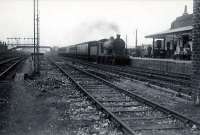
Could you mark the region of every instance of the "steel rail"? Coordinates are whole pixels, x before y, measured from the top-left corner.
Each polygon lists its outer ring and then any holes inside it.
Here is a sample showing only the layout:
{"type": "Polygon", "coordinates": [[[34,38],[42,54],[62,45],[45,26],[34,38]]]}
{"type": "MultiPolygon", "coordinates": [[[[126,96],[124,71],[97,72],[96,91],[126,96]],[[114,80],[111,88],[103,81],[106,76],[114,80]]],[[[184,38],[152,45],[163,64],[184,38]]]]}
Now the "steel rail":
{"type": "MultiPolygon", "coordinates": [[[[182,73],[168,72],[160,71],[155,69],[151,69],[136,67],[127,67],[126,65],[125,69],[127,70],[124,70],[124,67],[120,66],[122,67],[118,66],[111,66],[113,65],[109,66],[119,70],[126,71],[128,70],[128,72],[142,72],[151,73],[157,75],[167,76],[172,77],[185,78],[189,79],[190,77],[190,75],[188,74],[182,74],[184,73],[180,74],[182,73]]],[[[100,65],[102,65],[101,63],[100,65]]]]}
{"type": "Polygon", "coordinates": [[[135,135],[135,134],[127,124],[126,124],[118,118],[110,111],[106,108],[105,108],[103,104],[102,104],[97,100],[88,92],[78,83],[60,66],[53,61],[52,59],[47,59],[54,65],[65,75],[75,84],[78,89],[79,87],[79,90],[85,94],[92,102],[93,103],[100,109],[108,115],[108,119],[109,118],[121,128],[124,132],[129,134],[131,135],[135,135]]]}
{"type": "MultiPolygon", "coordinates": [[[[127,77],[129,78],[138,80],[143,81],[147,81],[154,85],[163,86],[167,88],[170,87],[168,88],[174,89],[174,92],[175,90],[177,94],[181,93],[179,92],[177,92],[177,91],[181,89],[182,93],[182,96],[184,96],[188,98],[192,98],[191,97],[187,91],[189,88],[190,87],[186,86],[184,88],[184,86],[180,84],[181,85],[175,84],[169,86],[169,84],[168,86],[167,83],[171,83],[172,82],[161,80],[160,80],[161,82],[158,81],[158,79],[153,79],[155,78],[150,79],[150,78],[138,75],[134,75],[134,74],[127,73],[124,71],[117,71],[116,69],[116,71],[113,69],[107,69],[104,67],[100,67],[96,65],[89,64],[85,64],[85,65],[90,66],[94,68],[96,68],[102,70],[102,69],[110,72],[110,71],[116,74],[123,75],[121,76],[127,77]],[[167,85],[168,87],[166,87],[167,85]]],[[[183,82],[185,83],[187,82],[182,81],[183,84],[183,82]]],[[[83,64],[85,63],[80,63],[83,64]]],[[[175,81],[171,81],[173,82],[175,81]]]]}
{"type": "MultiPolygon", "coordinates": [[[[148,69],[144,68],[132,67],[133,68],[129,67],[125,66],[126,67],[120,66],[116,66],[118,65],[112,66],[114,65],[107,65],[99,64],[91,63],[94,65],[99,66],[103,66],[107,68],[115,68],[113,69],[118,70],[126,72],[141,72],[141,71],[137,71],[142,69],[142,73],[143,72],[150,73],[157,75],[166,76],[171,77],[171,78],[179,76],[177,77],[179,78],[185,78],[189,79],[191,75],[187,74],[171,72],[166,72],[153,69],[148,69]]],[[[70,59],[74,61],[82,62],[84,62],[79,59],[74,59],[67,57],[68,60],[69,59],[70,59]]],[[[66,57],[62,57],[62,58],[66,58],[66,57]]]]}
{"type": "MultiPolygon", "coordinates": [[[[115,70],[115,68],[108,66],[110,67],[106,68],[107,66],[105,67],[101,65],[99,65],[92,63],[85,63],[79,60],[74,60],[70,59],[71,61],[75,61],[79,63],[84,65],[89,66],[100,69],[101,71],[102,69],[110,72],[110,71],[129,78],[138,80],[143,81],[147,81],[154,85],[162,86],[166,88],[170,88],[177,92],[177,96],[181,91],[181,95],[188,99],[190,99],[191,98],[190,93],[187,92],[189,88],[188,86],[184,86],[180,84],[178,85],[179,84],[174,84],[169,86],[169,85],[166,84],[168,83],[172,83],[172,82],[164,80],[161,80],[161,82],[158,81],[158,79],[154,78],[151,79],[147,77],[140,75],[135,75],[128,72],[122,70],[122,71],[119,69],[115,70]]],[[[180,80],[183,82],[180,82],[186,84],[186,81],[180,80]]],[[[188,81],[187,83],[189,83],[188,81]]]]}
{"type": "Polygon", "coordinates": [[[0,65],[2,65],[10,62],[21,58],[22,57],[17,57],[15,58],[11,58],[1,61],[0,60],[0,65]]]}
{"type": "Polygon", "coordinates": [[[20,63],[26,59],[27,57],[24,58],[23,56],[22,58],[18,60],[7,68],[7,69],[0,73],[0,80],[2,80],[6,75],[7,74],[15,68],[13,67],[15,67],[20,63]]]}
{"type": "MultiPolygon", "coordinates": [[[[170,93],[178,96],[177,97],[179,96],[179,98],[182,98],[188,100],[192,100],[192,97],[188,94],[182,93],[184,92],[181,93],[175,90],[169,91],[168,91],[164,89],[161,90],[167,93],[170,93]]],[[[107,74],[99,72],[96,72],[92,70],[88,70],[87,68],[87,71],[92,72],[92,73],[97,75],[98,77],[99,75],[102,76],[100,75],[106,76],[107,74]],[[93,73],[94,72],[96,73],[93,73]]],[[[132,77],[128,75],[124,74],[122,74],[119,72],[112,72],[118,75],[122,75],[124,77],[129,77],[127,78],[132,79],[132,77]]],[[[158,86],[159,84],[159,86],[163,86],[164,84],[160,82],[152,81],[151,84],[153,84],[154,86],[154,84],[158,86]]],[[[178,86],[173,86],[174,90],[175,88],[178,89],[178,86]]],[[[133,91],[134,89],[134,91],[138,89],[132,88],[133,91]]],[[[101,68],[100,70],[102,70],[101,68]]]]}
{"type": "MultiPolygon", "coordinates": [[[[155,80],[161,79],[166,82],[170,82],[170,81],[174,83],[175,82],[179,84],[191,83],[189,82],[191,81],[186,81],[181,79],[169,77],[167,77],[160,75],[156,75],[149,73],[141,73],[141,71],[136,71],[139,77],[137,78],[144,78],[144,77],[148,78],[150,77],[155,80]]],[[[128,76],[126,77],[136,78],[137,75],[132,75],[134,74],[129,71],[126,71],[118,69],[112,68],[114,67],[107,68],[101,65],[99,66],[95,64],[93,64],[83,63],[83,64],[91,66],[96,68],[108,70],[112,70],[112,72],[119,73],[122,75],[128,76]]],[[[148,80],[150,79],[145,79],[148,80]]],[[[135,72],[134,70],[133,72],[135,72]]]]}
{"type": "Polygon", "coordinates": [[[130,69],[127,69],[127,72],[125,69],[121,69],[120,67],[109,66],[100,64],[90,63],[88,62],[86,63],[80,60],[76,60],[69,58],[66,58],[72,60],[70,61],[75,61],[85,65],[95,67],[93,68],[105,69],[103,70],[111,71],[124,76],[129,77],[133,79],[144,81],[148,81],[152,83],[153,84],[160,86],[163,86],[167,88],[176,89],[174,90],[178,91],[182,90],[181,91],[189,96],[191,94],[186,91],[189,89],[189,85],[191,85],[191,84],[190,80],[186,79],[183,77],[179,78],[181,77],[170,76],[167,74],[161,74],[149,73],[144,71],[144,72],[134,70],[130,71],[130,69]],[[168,83],[173,83],[170,87],[166,84],[168,83]],[[163,82],[158,82],[158,80],[162,81],[163,82]],[[135,74],[137,75],[134,75],[135,74]]]}
{"type": "Polygon", "coordinates": [[[101,81],[118,90],[119,91],[124,93],[140,102],[152,107],[153,108],[157,109],[157,110],[162,112],[168,115],[170,115],[177,119],[181,121],[185,124],[191,126],[189,127],[193,127],[193,125],[196,125],[199,130],[200,126],[200,123],[197,122],[173,110],[169,110],[169,109],[162,106],[156,103],[145,98],[138,95],[127,90],[115,85],[115,84],[112,83],[100,77],[86,71],[84,71],[76,67],[66,63],[64,63],[71,67],[75,69],[88,75],[100,80],[101,81]]]}
{"type": "MultiPolygon", "coordinates": [[[[155,80],[161,79],[165,82],[174,82],[172,83],[176,82],[176,83],[181,85],[186,84],[184,83],[190,84],[190,80],[184,79],[186,80],[180,79],[185,77],[179,77],[175,78],[175,76],[170,76],[167,74],[157,74],[145,71],[138,71],[133,69],[131,72],[129,69],[126,71],[123,69],[119,69],[119,67],[108,66],[106,65],[98,64],[90,63],[86,63],[79,61],[78,62],[82,64],[91,66],[96,68],[108,70],[110,71],[111,70],[114,72],[120,73],[122,75],[124,74],[125,75],[132,78],[135,78],[133,74],[138,74],[136,75],[141,76],[137,78],[145,77],[148,78],[150,77],[154,79],[155,80]]],[[[146,80],[148,80],[147,78],[146,80]]]]}

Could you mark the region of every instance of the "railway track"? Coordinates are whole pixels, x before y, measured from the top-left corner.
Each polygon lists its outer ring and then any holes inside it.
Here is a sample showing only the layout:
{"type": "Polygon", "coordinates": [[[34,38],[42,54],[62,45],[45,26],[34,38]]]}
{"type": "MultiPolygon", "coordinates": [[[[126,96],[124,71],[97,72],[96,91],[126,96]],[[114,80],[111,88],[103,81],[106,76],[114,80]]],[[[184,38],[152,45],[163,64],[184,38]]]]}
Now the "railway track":
{"type": "Polygon", "coordinates": [[[39,97],[43,98],[45,97],[46,99],[50,98],[48,105],[49,104],[56,108],[59,113],[61,117],[54,116],[54,120],[59,118],[59,122],[55,121],[49,121],[49,123],[56,123],[58,124],[52,127],[56,127],[60,126],[58,131],[55,130],[53,133],[51,128],[51,134],[58,134],[64,129],[64,134],[77,135],[96,134],[105,135],[123,135],[123,132],[118,129],[115,124],[110,121],[107,117],[105,113],[100,110],[91,102],[88,99],[83,93],[79,91],[75,84],[61,72],[60,72],[58,68],[52,65],[45,59],[41,59],[41,74],[39,77],[35,76],[35,77],[26,81],[27,87],[30,88],[34,88],[38,93],[39,97]]]}
{"type": "Polygon", "coordinates": [[[100,77],[86,71],[81,70],[81,69],[70,64],[67,64],[63,61],[59,59],[53,60],[49,60],[56,66],[58,67],[61,72],[70,78],[71,81],[86,95],[100,108],[108,114],[110,118],[118,124],[126,133],[133,134],[144,134],[161,135],[159,134],[166,135],[177,135],[200,134],[199,130],[191,130],[194,128],[199,126],[199,124],[188,118],[176,112],[170,110],[157,104],[135,94],[117,86],[106,80],[100,77]]]}
{"type": "Polygon", "coordinates": [[[79,60],[69,59],[71,58],[64,58],[67,60],[73,61],[89,67],[93,67],[102,70],[112,72],[119,75],[124,76],[129,78],[147,82],[151,84],[156,85],[174,90],[180,94],[182,93],[187,95],[191,96],[190,85],[190,77],[189,75],[181,74],[166,73],[158,72],[154,70],[138,69],[138,68],[136,69],[128,67],[121,67],[106,65],[91,63],[79,60]]]}
{"type": "Polygon", "coordinates": [[[16,66],[27,58],[28,57],[18,57],[14,58],[10,58],[2,61],[0,61],[0,80],[6,79],[5,78],[9,73],[13,71],[13,70],[16,66]]]}

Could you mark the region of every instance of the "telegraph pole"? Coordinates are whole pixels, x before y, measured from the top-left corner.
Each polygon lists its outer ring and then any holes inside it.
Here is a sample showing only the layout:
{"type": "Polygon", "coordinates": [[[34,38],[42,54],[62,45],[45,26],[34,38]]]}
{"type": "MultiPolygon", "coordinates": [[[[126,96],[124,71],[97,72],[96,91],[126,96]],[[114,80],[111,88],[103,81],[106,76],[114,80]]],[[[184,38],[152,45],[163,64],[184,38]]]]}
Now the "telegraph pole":
{"type": "Polygon", "coordinates": [[[135,45],[137,49],[138,42],[137,31],[137,30],[136,28],[136,32],[135,45]]]}
{"type": "Polygon", "coordinates": [[[40,33],[39,26],[40,17],[39,19],[39,0],[37,0],[37,45],[36,49],[37,55],[36,54],[37,58],[37,68],[36,66],[37,70],[37,73],[41,72],[40,71],[40,66],[39,53],[40,37],[40,33]]]}
{"type": "Polygon", "coordinates": [[[39,74],[40,72],[40,67],[39,52],[39,48],[40,40],[39,42],[40,38],[39,40],[40,35],[39,26],[39,0],[34,0],[34,51],[33,56],[34,68],[34,72],[35,74],[39,74]]]}
{"type": "Polygon", "coordinates": [[[126,46],[125,46],[127,50],[128,42],[127,44],[128,40],[128,37],[126,33],[126,46]]]}
{"type": "Polygon", "coordinates": [[[33,9],[34,7],[34,12],[33,16],[34,20],[33,18],[34,24],[34,37],[33,42],[34,40],[34,46],[33,59],[33,64],[34,68],[33,66],[34,70],[34,74],[36,71],[36,57],[35,59],[36,53],[36,34],[35,36],[36,31],[35,26],[36,22],[35,24],[36,18],[35,19],[36,14],[36,10],[35,5],[36,7],[36,2],[37,1],[33,0],[34,1],[34,5],[33,9]]]}
{"type": "Polygon", "coordinates": [[[128,37],[126,33],[126,42],[125,46],[126,50],[125,48],[125,53],[127,56],[128,52],[128,37]]]}

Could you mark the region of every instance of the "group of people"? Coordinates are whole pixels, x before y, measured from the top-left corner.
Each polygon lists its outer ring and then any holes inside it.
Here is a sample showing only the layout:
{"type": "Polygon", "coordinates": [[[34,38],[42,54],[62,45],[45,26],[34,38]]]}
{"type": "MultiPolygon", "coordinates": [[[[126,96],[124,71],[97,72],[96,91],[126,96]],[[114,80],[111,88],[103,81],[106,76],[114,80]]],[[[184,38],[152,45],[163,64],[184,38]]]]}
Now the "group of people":
{"type": "Polygon", "coordinates": [[[189,44],[185,45],[185,47],[180,47],[180,50],[179,51],[175,51],[174,56],[175,59],[187,60],[191,60],[192,52],[191,48],[189,44]]]}

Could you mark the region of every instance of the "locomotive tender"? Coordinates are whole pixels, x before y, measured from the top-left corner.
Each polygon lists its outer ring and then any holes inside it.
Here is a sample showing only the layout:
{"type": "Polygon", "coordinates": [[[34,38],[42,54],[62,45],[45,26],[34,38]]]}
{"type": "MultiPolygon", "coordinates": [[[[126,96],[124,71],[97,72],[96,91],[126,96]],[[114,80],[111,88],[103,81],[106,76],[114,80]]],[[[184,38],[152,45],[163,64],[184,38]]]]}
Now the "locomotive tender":
{"type": "Polygon", "coordinates": [[[119,34],[117,34],[117,38],[115,40],[112,36],[110,39],[103,39],[96,41],[91,41],[78,44],[66,47],[59,48],[58,50],[58,54],[64,56],[73,57],[81,59],[83,59],[91,61],[95,61],[98,63],[106,64],[121,65],[125,65],[129,64],[129,57],[125,55],[125,42],[121,39],[119,34]]]}

